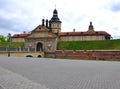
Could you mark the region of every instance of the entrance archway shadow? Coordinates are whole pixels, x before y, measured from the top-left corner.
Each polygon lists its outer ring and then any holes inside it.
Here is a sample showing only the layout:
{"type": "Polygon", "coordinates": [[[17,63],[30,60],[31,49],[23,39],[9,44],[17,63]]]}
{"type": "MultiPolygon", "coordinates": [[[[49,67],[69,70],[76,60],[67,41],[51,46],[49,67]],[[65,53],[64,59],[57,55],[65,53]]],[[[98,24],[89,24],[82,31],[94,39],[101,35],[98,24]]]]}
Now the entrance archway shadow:
{"type": "Polygon", "coordinates": [[[36,47],[36,51],[43,51],[43,44],[40,42],[38,42],[36,47]]]}
{"type": "Polygon", "coordinates": [[[39,55],[38,54],[38,58],[41,58],[43,56],[39,55]]]}
{"type": "Polygon", "coordinates": [[[25,57],[34,57],[32,55],[28,55],[25,57]]]}

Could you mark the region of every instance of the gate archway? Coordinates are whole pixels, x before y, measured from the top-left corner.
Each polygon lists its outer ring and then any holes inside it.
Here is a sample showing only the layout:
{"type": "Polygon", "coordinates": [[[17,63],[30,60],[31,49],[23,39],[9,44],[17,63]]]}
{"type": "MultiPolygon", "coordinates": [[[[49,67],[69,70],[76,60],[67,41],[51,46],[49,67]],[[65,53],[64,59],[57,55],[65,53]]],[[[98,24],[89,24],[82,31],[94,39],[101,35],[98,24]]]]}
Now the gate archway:
{"type": "Polygon", "coordinates": [[[38,42],[36,47],[36,51],[43,51],[43,44],[40,42],[38,42]]]}

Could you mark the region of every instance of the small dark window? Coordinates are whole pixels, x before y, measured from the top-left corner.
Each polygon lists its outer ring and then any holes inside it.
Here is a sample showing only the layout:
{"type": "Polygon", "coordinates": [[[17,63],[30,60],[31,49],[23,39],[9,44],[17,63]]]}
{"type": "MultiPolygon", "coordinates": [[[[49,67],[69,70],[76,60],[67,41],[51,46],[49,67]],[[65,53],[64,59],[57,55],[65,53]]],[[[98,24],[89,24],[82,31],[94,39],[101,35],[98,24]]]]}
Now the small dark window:
{"type": "Polygon", "coordinates": [[[65,33],[68,35],[69,35],[69,32],[65,33]]]}
{"type": "Polygon", "coordinates": [[[59,27],[59,24],[57,24],[57,27],[59,27]]]}
{"type": "Polygon", "coordinates": [[[98,34],[98,32],[95,33],[98,34]]]}

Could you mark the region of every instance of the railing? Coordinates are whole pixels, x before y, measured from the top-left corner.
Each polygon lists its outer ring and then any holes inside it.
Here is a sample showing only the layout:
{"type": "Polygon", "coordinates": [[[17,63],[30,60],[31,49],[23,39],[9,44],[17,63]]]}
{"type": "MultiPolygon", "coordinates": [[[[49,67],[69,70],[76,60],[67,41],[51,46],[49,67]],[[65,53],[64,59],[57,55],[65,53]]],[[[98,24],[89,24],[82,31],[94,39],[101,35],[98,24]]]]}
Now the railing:
{"type": "Polygon", "coordinates": [[[7,51],[16,52],[35,52],[37,50],[34,48],[11,48],[9,49],[8,47],[4,48],[0,47],[0,52],[9,52],[7,51]]]}

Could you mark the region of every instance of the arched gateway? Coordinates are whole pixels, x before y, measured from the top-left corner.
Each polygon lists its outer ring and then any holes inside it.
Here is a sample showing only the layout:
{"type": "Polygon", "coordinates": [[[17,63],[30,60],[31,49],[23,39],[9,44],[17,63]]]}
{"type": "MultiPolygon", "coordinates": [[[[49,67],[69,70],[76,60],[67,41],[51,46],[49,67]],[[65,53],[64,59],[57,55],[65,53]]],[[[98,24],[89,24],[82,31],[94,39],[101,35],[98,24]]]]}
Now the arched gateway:
{"type": "Polygon", "coordinates": [[[38,42],[36,47],[36,51],[43,51],[43,44],[40,42],[38,42]]]}

